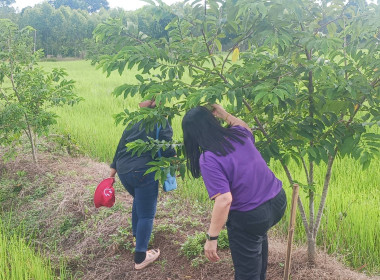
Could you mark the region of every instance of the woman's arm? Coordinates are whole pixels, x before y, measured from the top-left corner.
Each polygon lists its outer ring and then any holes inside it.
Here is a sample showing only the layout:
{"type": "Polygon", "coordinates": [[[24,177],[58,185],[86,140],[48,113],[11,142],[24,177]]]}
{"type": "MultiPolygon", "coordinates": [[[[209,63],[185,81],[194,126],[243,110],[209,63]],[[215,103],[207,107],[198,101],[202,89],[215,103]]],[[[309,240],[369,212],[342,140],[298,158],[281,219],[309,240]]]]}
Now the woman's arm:
{"type": "MultiPolygon", "coordinates": [[[[221,230],[225,224],[227,220],[230,207],[232,200],[232,196],[230,192],[221,194],[216,197],[212,213],[211,222],[209,228],[208,233],[211,237],[218,236],[221,230]]],[[[217,254],[217,240],[207,240],[204,248],[206,257],[211,261],[215,262],[219,260],[219,256],[217,254]]]]}
{"type": "Polygon", "coordinates": [[[235,126],[239,125],[245,128],[251,132],[252,132],[250,127],[249,127],[247,123],[246,123],[242,120],[230,114],[221,106],[217,104],[213,104],[212,106],[214,109],[212,113],[217,117],[224,120],[228,125],[235,126]]]}
{"type": "Polygon", "coordinates": [[[116,169],[111,167],[110,170],[110,176],[108,177],[115,177],[115,176],[117,172],[117,170],[116,169]]]}

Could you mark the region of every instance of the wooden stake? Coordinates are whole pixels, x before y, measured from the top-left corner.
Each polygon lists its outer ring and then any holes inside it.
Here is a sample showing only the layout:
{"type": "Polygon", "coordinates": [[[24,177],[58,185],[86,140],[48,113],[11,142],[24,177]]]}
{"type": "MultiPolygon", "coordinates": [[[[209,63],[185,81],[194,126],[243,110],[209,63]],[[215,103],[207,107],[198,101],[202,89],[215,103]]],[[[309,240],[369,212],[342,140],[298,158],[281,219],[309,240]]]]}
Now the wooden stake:
{"type": "Polygon", "coordinates": [[[284,276],[283,280],[289,280],[290,272],[291,255],[293,238],[295,225],[296,215],[297,204],[299,193],[299,188],[298,184],[294,184],[293,187],[292,197],[291,206],[291,211],[289,227],[288,232],[288,241],[286,259],[285,263],[284,276]]]}

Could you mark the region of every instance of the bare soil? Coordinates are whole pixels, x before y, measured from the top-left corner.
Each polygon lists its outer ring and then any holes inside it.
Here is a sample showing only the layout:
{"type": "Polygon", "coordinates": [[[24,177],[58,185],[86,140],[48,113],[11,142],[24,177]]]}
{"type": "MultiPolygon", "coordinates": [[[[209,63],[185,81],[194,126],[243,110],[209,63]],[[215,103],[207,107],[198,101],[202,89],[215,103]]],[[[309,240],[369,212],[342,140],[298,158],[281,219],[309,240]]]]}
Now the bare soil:
{"type": "MultiPolygon", "coordinates": [[[[160,260],[142,271],[134,271],[130,227],[130,211],[132,199],[120,184],[116,184],[116,204],[111,208],[95,209],[92,199],[96,185],[104,178],[108,176],[108,165],[85,157],[71,157],[64,154],[40,153],[39,166],[34,165],[29,155],[21,155],[6,164],[0,164],[0,179],[6,192],[12,193],[10,198],[2,201],[0,213],[3,217],[12,209],[14,223],[25,223],[27,229],[34,232],[33,243],[45,252],[53,261],[58,262],[59,258],[64,258],[75,279],[157,279],[161,280],[188,279],[226,280],[233,279],[233,267],[229,250],[220,250],[221,261],[214,263],[207,262],[194,267],[188,259],[181,254],[181,246],[189,235],[207,230],[210,210],[179,197],[180,189],[172,193],[160,193],[158,210],[154,228],[152,248],[161,248],[160,260]]],[[[351,270],[332,257],[319,250],[316,266],[310,267],[307,263],[306,247],[296,245],[293,250],[291,273],[291,279],[329,279],[334,280],[379,279],[351,270]]],[[[283,279],[283,267],[286,251],[286,239],[270,234],[269,247],[269,262],[267,279],[283,279]]]]}

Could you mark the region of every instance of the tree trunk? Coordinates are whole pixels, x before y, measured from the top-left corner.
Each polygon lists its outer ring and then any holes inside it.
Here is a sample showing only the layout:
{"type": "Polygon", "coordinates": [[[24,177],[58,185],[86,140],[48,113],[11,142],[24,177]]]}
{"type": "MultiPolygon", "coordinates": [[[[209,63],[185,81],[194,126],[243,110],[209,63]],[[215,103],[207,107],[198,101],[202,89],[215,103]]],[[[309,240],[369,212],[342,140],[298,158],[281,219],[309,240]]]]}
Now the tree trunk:
{"type": "MultiPolygon", "coordinates": [[[[38,164],[37,153],[37,149],[35,140],[33,136],[33,132],[29,124],[28,123],[26,133],[28,138],[31,145],[32,153],[33,162],[37,164],[38,164]]],[[[27,116],[25,116],[25,117],[27,121],[27,116]]]]}
{"type": "Polygon", "coordinates": [[[315,237],[308,236],[308,264],[310,265],[314,265],[316,260],[316,241],[315,237]]]}
{"type": "Polygon", "coordinates": [[[34,163],[38,164],[37,151],[36,143],[35,138],[34,140],[32,136],[31,140],[32,154],[32,155],[34,163]]]}

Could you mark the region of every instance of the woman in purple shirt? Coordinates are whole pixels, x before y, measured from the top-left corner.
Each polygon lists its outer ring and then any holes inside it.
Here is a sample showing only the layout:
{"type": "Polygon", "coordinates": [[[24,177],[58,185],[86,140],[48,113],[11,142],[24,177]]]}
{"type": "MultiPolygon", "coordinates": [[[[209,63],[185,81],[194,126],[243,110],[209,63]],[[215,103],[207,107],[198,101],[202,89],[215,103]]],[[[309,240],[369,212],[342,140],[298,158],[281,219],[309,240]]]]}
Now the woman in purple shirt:
{"type": "Polygon", "coordinates": [[[210,198],[215,201],[212,213],[211,222],[207,234],[208,239],[204,247],[206,257],[214,262],[220,259],[217,253],[217,239],[222,228],[226,223],[228,232],[231,253],[234,265],[236,280],[262,280],[266,278],[268,251],[267,231],[281,219],[286,208],[286,196],[280,180],[276,178],[254,145],[255,141],[249,126],[243,121],[229,114],[219,105],[214,104],[212,113],[204,107],[197,107],[190,110],[183,118],[182,125],[185,149],[188,163],[188,167],[195,178],[202,176],[210,198]],[[227,128],[222,127],[216,117],[223,120],[231,127],[227,128]]]}

